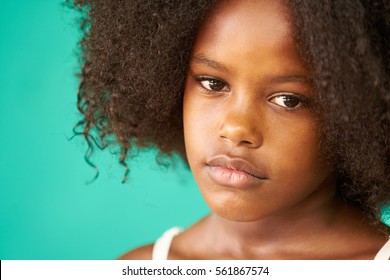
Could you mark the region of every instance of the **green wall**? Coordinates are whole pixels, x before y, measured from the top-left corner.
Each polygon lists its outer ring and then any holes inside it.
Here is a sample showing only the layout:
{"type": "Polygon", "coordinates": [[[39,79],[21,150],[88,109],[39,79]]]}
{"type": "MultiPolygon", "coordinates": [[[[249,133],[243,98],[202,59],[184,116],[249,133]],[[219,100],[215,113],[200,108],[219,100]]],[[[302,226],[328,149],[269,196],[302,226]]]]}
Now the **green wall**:
{"type": "MultiPolygon", "coordinates": [[[[180,162],[168,168],[159,167],[155,162],[153,151],[142,153],[131,164],[130,180],[125,184],[121,184],[123,169],[117,163],[117,157],[107,152],[96,154],[94,159],[100,168],[99,179],[91,184],[85,184],[96,174],[83,160],[86,145],[82,139],[67,140],[72,136],[72,128],[79,117],[75,107],[77,86],[77,80],[73,74],[77,71],[76,47],[79,36],[75,22],[75,14],[62,6],[61,0],[11,1],[0,0],[0,146],[2,150],[0,158],[0,259],[112,259],[133,247],[156,239],[163,231],[172,226],[187,226],[206,214],[208,210],[199,193],[190,173],[180,162]]],[[[386,217],[390,220],[390,212],[386,217]]]]}
{"type": "Polygon", "coordinates": [[[208,210],[200,195],[189,171],[179,162],[169,168],[164,168],[155,163],[155,151],[143,152],[131,164],[130,178],[126,184],[121,183],[124,170],[117,162],[117,157],[107,152],[97,154],[94,158],[100,169],[99,179],[91,184],[86,184],[96,173],[83,159],[86,146],[81,137],[70,140],[73,126],[79,118],[76,108],[77,79],[74,74],[77,70],[76,50],[78,35],[75,13],[61,5],[62,0],[47,0],[25,1],[1,1],[0,16],[0,145],[2,149],[0,159],[0,259],[112,259],[133,247],[154,240],[165,230],[172,226],[187,226],[206,214],[208,210]]]}

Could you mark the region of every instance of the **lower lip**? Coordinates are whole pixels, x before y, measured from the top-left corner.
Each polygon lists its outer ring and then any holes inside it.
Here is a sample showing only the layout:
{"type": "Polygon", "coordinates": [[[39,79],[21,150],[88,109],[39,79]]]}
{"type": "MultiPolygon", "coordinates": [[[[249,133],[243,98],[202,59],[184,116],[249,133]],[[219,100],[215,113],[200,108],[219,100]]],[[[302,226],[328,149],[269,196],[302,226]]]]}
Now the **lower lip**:
{"type": "Polygon", "coordinates": [[[213,180],[217,183],[225,186],[239,188],[244,188],[251,187],[265,180],[252,175],[243,171],[235,170],[222,167],[218,166],[207,166],[208,173],[213,180]]]}

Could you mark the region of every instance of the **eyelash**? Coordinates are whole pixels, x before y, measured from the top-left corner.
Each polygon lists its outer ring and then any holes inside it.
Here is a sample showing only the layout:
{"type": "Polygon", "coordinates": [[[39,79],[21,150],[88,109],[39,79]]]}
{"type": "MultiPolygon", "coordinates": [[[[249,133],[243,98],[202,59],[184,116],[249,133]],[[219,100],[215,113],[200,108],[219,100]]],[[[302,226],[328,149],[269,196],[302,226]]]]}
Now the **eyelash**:
{"type": "MultiPolygon", "coordinates": [[[[297,110],[299,107],[307,105],[307,99],[304,97],[300,95],[292,93],[284,92],[280,92],[275,95],[270,97],[268,100],[269,101],[276,105],[289,111],[297,110]],[[298,103],[292,107],[284,106],[276,102],[272,102],[272,100],[274,100],[278,98],[283,98],[285,99],[280,102],[286,102],[291,101],[291,99],[295,99],[294,101],[298,103]],[[286,100],[286,99],[290,99],[290,100],[286,100]]],[[[208,94],[218,93],[222,92],[226,92],[230,91],[230,88],[226,82],[222,80],[217,78],[201,76],[202,77],[196,77],[195,79],[199,85],[199,87],[203,90],[208,94]],[[208,86],[207,86],[203,84],[205,82],[209,82],[220,83],[221,89],[212,89],[210,85],[208,86]],[[224,88],[227,87],[227,89],[224,88]]]]}
{"type": "Polygon", "coordinates": [[[230,88],[224,80],[223,82],[223,80],[211,77],[207,77],[201,76],[203,77],[198,77],[194,79],[198,82],[198,83],[200,87],[208,93],[211,94],[214,92],[225,92],[230,90],[230,88]],[[220,83],[221,86],[223,86],[222,89],[218,90],[216,89],[212,89],[210,86],[208,87],[203,84],[205,82],[215,82],[220,83]],[[229,87],[228,88],[224,90],[225,87],[229,87]]]}
{"type": "Polygon", "coordinates": [[[268,99],[268,101],[269,101],[276,105],[277,106],[284,108],[286,110],[291,111],[296,110],[303,106],[306,106],[307,104],[307,99],[304,97],[300,95],[292,93],[285,93],[283,92],[276,95],[275,95],[268,99]],[[273,102],[271,101],[276,99],[277,98],[283,98],[285,99],[280,102],[287,102],[291,101],[291,99],[296,99],[292,102],[297,102],[297,104],[291,107],[287,106],[284,106],[275,102],[273,102]],[[286,99],[290,99],[290,100],[286,100],[286,99]]]}

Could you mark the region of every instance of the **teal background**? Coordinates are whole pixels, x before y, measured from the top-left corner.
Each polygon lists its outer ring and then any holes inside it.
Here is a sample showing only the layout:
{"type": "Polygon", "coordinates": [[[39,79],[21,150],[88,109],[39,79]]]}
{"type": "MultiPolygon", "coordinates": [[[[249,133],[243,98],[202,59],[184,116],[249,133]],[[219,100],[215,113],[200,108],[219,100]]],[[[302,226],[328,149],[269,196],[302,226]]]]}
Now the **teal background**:
{"type": "Polygon", "coordinates": [[[87,147],[83,140],[77,137],[70,141],[73,126],[80,118],[75,106],[78,80],[75,75],[78,68],[76,53],[79,36],[76,13],[62,6],[62,0],[10,1],[0,0],[0,163],[0,259],[113,259],[134,247],[154,240],[165,230],[176,225],[186,227],[209,212],[189,172],[179,160],[166,169],[155,163],[155,151],[142,152],[131,164],[131,171],[127,184],[120,183],[125,170],[117,163],[118,157],[107,152],[97,152],[93,159],[100,169],[99,179],[90,184],[85,184],[95,176],[95,172],[83,159],[87,147]]]}
{"type": "MultiPolygon", "coordinates": [[[[75,13],[61,5],[62,0],[10,1],[0,0],[0,148],[0,259],[114,259],[132,247],[154,241],[164,230],[177,225],[186,227],[209,212],[199,193],[190,173],[179,160],[166,169],[155,163],[155,151],[142,152],[131,163],[131,172],[127,184],[121,183],[124,170],[117,162],[118,157],[107,152],[95,154],[93,158],[100,168],[99,178],[91,184],[85,183],[96,175],[83,159],[86,145],[80,137],[68,140],[72,135],[72,128],[79,118],[76,107],[77,80],[75,74],[78,68],[76,56],[78,33],[75,13]]],[[[390,213],[389,208],[385,216],[390,224],[390,213]]]]}

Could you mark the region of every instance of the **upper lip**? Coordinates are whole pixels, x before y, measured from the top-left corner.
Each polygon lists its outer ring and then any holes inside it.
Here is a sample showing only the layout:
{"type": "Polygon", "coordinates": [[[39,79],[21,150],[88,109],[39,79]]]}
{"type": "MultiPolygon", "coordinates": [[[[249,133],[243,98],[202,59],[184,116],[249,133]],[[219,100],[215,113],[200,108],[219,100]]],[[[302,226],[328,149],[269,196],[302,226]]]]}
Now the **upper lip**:
{"type": "Polygon", "coordinates": [[[225,168],[239,171],[244,172],[259,179],[267,179],[267,177],[265,176],[263,171],[258,169],[252,164],[246,160],[241,158],[232,158],[228,156],[222,155],[221,156],[217,156],[209,160],[206,164],[207,166],[216,167],[221,167],[225,168]]]}

